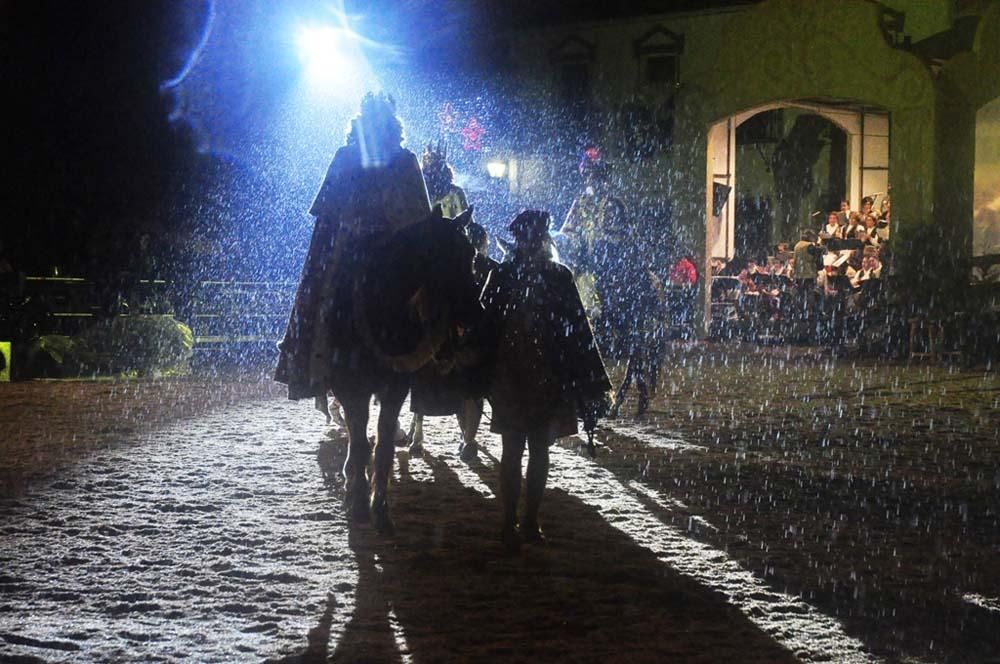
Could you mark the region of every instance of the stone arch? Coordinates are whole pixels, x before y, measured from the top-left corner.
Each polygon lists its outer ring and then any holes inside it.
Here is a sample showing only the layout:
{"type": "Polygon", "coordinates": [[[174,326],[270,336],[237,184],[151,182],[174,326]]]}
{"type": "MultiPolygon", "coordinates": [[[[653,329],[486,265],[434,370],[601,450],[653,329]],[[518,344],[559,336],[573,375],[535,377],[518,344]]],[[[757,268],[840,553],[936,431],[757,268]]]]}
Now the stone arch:
{"type": "MultiPolygon", "coordinates": [[[[862,196],[876,193],[885,194],[888,182],[888,114],[879,109],[832,100],[781,100],[742,110],[710,127],[708,137],[708,159],[713,162],[711,177],[705,186],[714,189],[714,183],[725,184],[729,189],[721,220],[715,220],[715,209],[706,221],[708,228],[707,244],[712,258],[730,257],[734,248],[734,206],[739,187],[740,175],[736,169],[736,129],[749,119],[767,111],[781,109],[793,109],[822,118],[844,132],[847,138],[848,162],[845,169],[847,174],[846,193],[853,209],[859,209],[862,196]],[[712,233],[712,226],[721,224],[718,233],[712,233]],[[725,246],[720,254],[720,238],[725,246]],[[864,152],[868,153],[867,169],[864,152]],[[728,163],[719,164],[722,159],[728,163]]],[[[713,201],[713,208],[718,208],[718,201],[713,201]]],[[[795,236],[784,239],[794,241],[795,236]]]]}

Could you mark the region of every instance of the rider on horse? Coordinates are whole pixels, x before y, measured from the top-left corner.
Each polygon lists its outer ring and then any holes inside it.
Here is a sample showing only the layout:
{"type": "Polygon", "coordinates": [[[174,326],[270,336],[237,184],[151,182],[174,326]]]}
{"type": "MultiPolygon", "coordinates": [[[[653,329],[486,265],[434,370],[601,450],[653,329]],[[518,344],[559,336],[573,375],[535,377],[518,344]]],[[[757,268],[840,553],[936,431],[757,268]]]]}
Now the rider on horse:
{"type": "MultiPolygon", "coordinates": [[[[471,461],[477,456],[476,432],[482,412],[482,400],[466,399],[462,387],[454,381],[443,381],[440,376],[433,376],[433,368],[429,368],[416,376],[411,396],[411,408],[414,412],[410,425],[408,436],[410,443],[409,451],[411,455],[419,454],[423,447],[423,413],[433,414],[442,413],[446,414],[457,413],[462,436],[460,452],[464,460],[471,461]],[[430,375],[431,381],[421,380],[430,375]]],[[[454,183],[454,174],[447,160],[447,147],[440,143],[436,147],[427,144],[421,160],[422,170],[432,207],[440,206],[443,216],[451,218],[456,217],[470,207],[463,189],[454,183]]]]}
{"type": "Polygon", "coordinates": [[[602,159],[599,149],[593,146],[587,148],[578,168],[585,189],[574,201],[558,234],[567,240],[561,255],[574,271],[578,288],[588,314],[594,318],[596,332],[603,345],[609,336],[607,302],[616,295],[614,285],[619,276],[620,261],[619,248],[627,228],[627,214],[623,202],[613,195],[610,188],[611,165],[602,159]]]}
{"type": "Polygon", "coordinates": [[[313,397],[324,411],[330,390],[342,402],[349,429],[349,454],[344,468],[348,504],[355,520],[367,519],[369,506],[380,530],[389,527],[386,492],[393,459],[392,440],[401,406],[409,388],[409,374],[426,364],[437,346],[426,343],[429,331],[435,332],[435,344],[447,336],[449,303],[439,307],[443,291],[461,289],[460,267],[467,259],[469,292],[472,288],[472,250],[462,230],[433,215],[416,155],[402,147],[403,131],[391,96],[368,93],[361,102],[361,113],[352,121],[346,144],[337,151],[310,211],[316,221],[286,333],[279,346],[280,354],[275,379],[288,385],[289,399],[313,397]],[[421,287],[434,269],[441,271],[446,261],[441,256],[429,263],[429,248],[410,258],[397,252],[394,237],[404,238],[409,247],[416,247],[424,236],[432,236],[439,247],[453,273],[437,280],[437,288],[421,287]],[[372,394],[380,397],[380,408],[370,500],[365,479],[371,453],[366,431],[372,394]],[[417,315],[408,304],[419,302],[430,317],[417,315]]]}
{"type": "Polygon", "coordinates": [[[426,218],[431,210],[416,155],[402,147],[402,126],[395,114],[395,103],[388,95],[368,93],[361,102],[361,114],[352,121],[346,144],[337,151],[310,211],[316,221],[284,339],[279,343],[280,355],[274,379],[287,385],[289,399],[315,397],[321,410],[325,406],[334,366],[357,366],[359,358],[353,349],[342,347],[344,333],[351,316],[351,292],[346,286],[350,276],[376,245],[399,230],[426,218]]]}

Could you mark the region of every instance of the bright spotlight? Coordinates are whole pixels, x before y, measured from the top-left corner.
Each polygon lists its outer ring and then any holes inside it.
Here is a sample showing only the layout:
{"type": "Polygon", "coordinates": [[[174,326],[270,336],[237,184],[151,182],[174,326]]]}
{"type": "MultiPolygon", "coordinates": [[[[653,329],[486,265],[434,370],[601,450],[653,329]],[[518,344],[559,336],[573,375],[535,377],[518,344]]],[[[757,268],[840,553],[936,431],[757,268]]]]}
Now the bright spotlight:
{"type": "Polygon", "coordinates": [[[303,65],[305,76],[311,87],[323,92],[335,92],[355,96],[368,77],[368,67],[360,48],[360,37],[348,28],[325,26],[323,27],[304,27],[299,30],[296,41],[300,59],[303,65]]]}

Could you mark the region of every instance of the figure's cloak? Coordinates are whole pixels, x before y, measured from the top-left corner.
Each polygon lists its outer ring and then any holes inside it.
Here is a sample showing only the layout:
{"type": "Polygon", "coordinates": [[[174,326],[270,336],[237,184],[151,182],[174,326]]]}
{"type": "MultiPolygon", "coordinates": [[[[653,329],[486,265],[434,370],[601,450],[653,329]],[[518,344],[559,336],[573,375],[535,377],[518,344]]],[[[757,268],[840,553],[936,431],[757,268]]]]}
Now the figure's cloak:
{"type": "MultiPolygon", "coordinates": [[[[494,421],[503,423],[503,428],[527,432],[534,430],[559,414],[562,405],[569,406],[570,414],[579,403],[605,400],[612,387],[570,269],[554,261],[525,261],[516,257],[513,261],[502,264],[491,274],[483,294],[486,327],[497,336],[486,345],[494,355],[487,361],[493,372],[489,382],[489,396],[493,409],[494,421]]],[[[575,419],[571,419],[571,430],[557,432],[558,437],[575,433],[575,419]]]]}
{"type": "Polygon", "coordinates": [[[431,213],[427,193],[416,155],[402,148],[383,166],[363,166],[361,151],[357,145],[348,145],[338,149],[310,211],[316,220],[284,338],[278,345],[280,352],[274,380],[288,385],[288,398],[326,397],[334,366],[357,370],[364,363],[362,349],[358,347],[351,314],[354,276],[364,269],[372,252],[396,232],[426,218],[431,213]]]}

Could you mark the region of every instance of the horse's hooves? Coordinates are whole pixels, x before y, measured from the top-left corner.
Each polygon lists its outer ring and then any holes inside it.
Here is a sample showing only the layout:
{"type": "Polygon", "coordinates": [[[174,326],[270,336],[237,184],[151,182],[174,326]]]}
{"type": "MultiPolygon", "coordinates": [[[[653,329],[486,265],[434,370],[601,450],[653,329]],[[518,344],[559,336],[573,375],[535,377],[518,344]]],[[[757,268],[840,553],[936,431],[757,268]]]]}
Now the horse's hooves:
{"type": "Polygon", "coordinates": [[[373,489],[370,496],[369,507],[371,522],[376,531],[381,534],[392,534],[394,531],[394,526],[389,515],[387,496],[384,490],[373,489]]]}
{"type": "Polygon", "coordinates": [[[394,525],[389,515],[387,506],[384,502],[379,505],[373,504],[370,509],[370,517],[373,526],[378,533],[385,535],[390,535],[394,533],[394,525]]]}
{"type": "Polygon", "coordinates": [[[356,523],[367,523],[369,520],[369,513],[367,495],[363,484],[348,481],[345,487],[346,491],[344,501],[346,510],[351,522],[356,523]]]}
{"type": "Polygon", "coordinates": [[[464,462],[469,463],[478,460],[478,443],[466,443],[461,446],[460,451],[460,459],[464,462]]]}
{"type": "Polygon", "coordinates": [[[638,418],[645,416],[648,410],[649,403],[648,399],[640,399],[637,406],[635,417],[638,418]]]}
{"type": "Polygon", "coordinates": [[[368,523],[368,520],[371,518],[368,512],[368,501],[364,499],[366,495],[362,494],[353,496],[348,494],[346,501],[347,505],[347,509],[350,513],[351,523],[368,523]]]}

